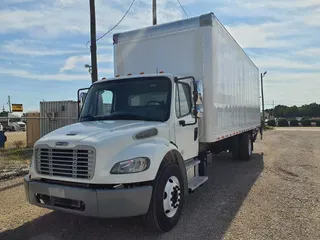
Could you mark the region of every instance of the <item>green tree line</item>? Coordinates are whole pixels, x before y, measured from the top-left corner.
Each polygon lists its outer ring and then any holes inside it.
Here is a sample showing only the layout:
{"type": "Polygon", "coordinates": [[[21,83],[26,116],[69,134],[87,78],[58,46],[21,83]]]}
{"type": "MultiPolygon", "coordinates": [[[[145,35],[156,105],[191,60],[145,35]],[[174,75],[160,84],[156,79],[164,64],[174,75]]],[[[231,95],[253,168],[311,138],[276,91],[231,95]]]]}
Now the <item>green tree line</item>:
{"type": "Polygon", "coordinates": [[[278,105],[273,109],[266,109],[265,111],[269,114],[275,117],[291,118],[300,117],[320,117],[320,104],[314,103],[310,103],[312,104],[303,105],[299,107],[295,105],[290,107],[283,105],[278,105]]]}

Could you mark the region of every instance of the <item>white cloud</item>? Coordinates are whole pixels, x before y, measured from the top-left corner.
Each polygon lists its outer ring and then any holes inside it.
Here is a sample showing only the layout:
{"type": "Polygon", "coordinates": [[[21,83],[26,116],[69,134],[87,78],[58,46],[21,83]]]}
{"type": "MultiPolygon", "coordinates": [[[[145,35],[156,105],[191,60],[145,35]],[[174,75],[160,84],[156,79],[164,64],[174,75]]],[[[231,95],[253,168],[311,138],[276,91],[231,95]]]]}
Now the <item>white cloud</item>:
{"type": "Polygon", "coordinates": [[[319,1],[317,0],[306,0],[302,1],[298,0],[276,0],[278,1],[270,0],[253,1],[251,0],[236,0],[237,3],[242,5],[249,9],[258,8],[266,8],[264,9],[273,8],[289,9],[292,8],[304,8],[308,7],[319,6],[319,1]]]}
{"type": "Polygon", "coordinates": [[[264,83],[271,86],[277,83],[278,81],[278,84],[286,85],[289,87],[293,84],[299,84],[303,83],[307,85],[316,86],[312,84],[317,84],[317,86],[320,79],[320,71],[316,72],[292,73],[287,73],[279,71],[275,71],[273,72],[271,71],[267,73],[267,75],[263,78],[265,79],[264,83]]]}
{"type": "Polygon", "coordinates": [[[280,26],[275,23],[268,23],[264,24],[254,25],[245,24],[233,26],[226,26],[227,29],[239,44],[243,48],[278,48],[289,47],[293,45],[293,43],[288,43],[288,41],[282,40],[277,38],[285,28],[284,26],[280,26]],[[275,28],[279,29],[277,32],[275,28]]]}
{"type": "Polygon", "coordinates": [[[297,55],[311,57],[320,57],[320,48],[307,48],[296,52],[297,55]]]}
{"type": "Polygon", "coordinates": [[[303,18],[304,23],[308,25],[310,25],[314,27],[320,27],[320,3],[318,2],[319,3],[318,8],[313,11],[313,14],[307,15],[306,14],[303,18]]]}
{"type": "Polygon", "coordinates": [[[86,80],[90,79],[90,76],[88,76],[88,73],[80,74],[38,74],[32,73],[28,71],[19,69],[8,69],[0,68],[0,75],[17,77],[27,79],[39,80],[48,81],[73,81],[86,80]]]}
{"type": "Polygon", "coordinates": [[[280,69],[307,70],[316,70],[320,69],[320,63],[310,63],[303,61],[295,59],[291,56],[287,55],[272,55],[268,56],[260,55],[259,56],[251,57],[252,59],[255,63],[260,69],[280,69]]]}
{"type": "MultiPolygon", "coordinates": [[[[16,40],[5,44],[0,47],[0,49],[4,52],[13,54],[18,55],[42,56],[49,56],[60,55],[79,53],[80,51],[79,49],[69,50],[62,50],[58,48],[50,48],[37,41],[16,40]]],[[[84,49],[81,51],[83,52],[86,50],[84,49]]]]}
{"type": "Polygon", "coordinates": [[[101,75],[105,75],[105,74],[109,76],[109,77],[112,76],[113,76],[114,70],[110,68],[99,68],[98,72],[100,76],[101,75]]]}
{"type": "Polygon", "coordinates": [[[18,4],[21,3],[27,3],[34,2],[37,0],[2,0],[3,2],[1,3],[8,5],[18,4]]]}
{"type": "MultiPolygon", "coordinates": [[[[41,38],[49,38],[58,37],[66,33],[81,34],[89,36],[89,6],[88,1],[73,1],[63,1],[55,2],[55,4],[44,4],[35,9],[29,10],[13,9],[11,8],[0,11],[0,33],[7,33],[21,31],[27,32],[31,35],[41,38]]],[[[98,35],[105,32],[122,18],[124,11],[116,8],[102,0],[98,0],[96,3],[96,11],[97,31],[98,35]]],[[[150,10],[140,6],[140,4],[135,4],[125,19],[117,29],[130,29],[150,25],[152,19],[150,10]],[[149,23],[146,19],[150,19],[149,23]]],[[[159,23],[181,18],[182,15],[178,8],[166,8],[168,9],[158,8],[158,17],[159,23]]],[[[129,7],[127,3],[125,8],[129,7]]]]}
{"type": "MultiPolygon", "coordinates": [[[[91,60],[91,56],[89,55],[82,55],[80,56],[74,56],[70,57],[65,61],[64,66],[60,69],[60,73],[61,72],[72,70],[79,66],[82,68],[83,68],[85,64],[90,64],[91,60]]],[[[97,59],[99,63],[107,63],[112,62],[113,58],[112,59],[112,55],[108,54],[102,54],[97,56],[97,59]]]]}
{"type": "Polygon", "coordinates": [[[70,57],[66,60],[64,65],[60,70],[60,72],[62,72],[74,69],[79,62],[86,64],[90,62],[90,56],[86,56],[88,55],[84,56],[74,56],[70,57]]]}

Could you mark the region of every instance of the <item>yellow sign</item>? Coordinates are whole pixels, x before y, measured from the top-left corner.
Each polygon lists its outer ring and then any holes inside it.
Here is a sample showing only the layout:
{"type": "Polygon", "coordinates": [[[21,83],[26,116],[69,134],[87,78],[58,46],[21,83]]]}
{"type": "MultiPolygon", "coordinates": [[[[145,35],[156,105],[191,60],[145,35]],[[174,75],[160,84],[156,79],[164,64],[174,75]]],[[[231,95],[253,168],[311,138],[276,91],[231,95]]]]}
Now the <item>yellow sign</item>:
{"type": "Polygon", "coordinates": [[[12,112],[23,112],[23,104],[12,104],[12,112]]]}

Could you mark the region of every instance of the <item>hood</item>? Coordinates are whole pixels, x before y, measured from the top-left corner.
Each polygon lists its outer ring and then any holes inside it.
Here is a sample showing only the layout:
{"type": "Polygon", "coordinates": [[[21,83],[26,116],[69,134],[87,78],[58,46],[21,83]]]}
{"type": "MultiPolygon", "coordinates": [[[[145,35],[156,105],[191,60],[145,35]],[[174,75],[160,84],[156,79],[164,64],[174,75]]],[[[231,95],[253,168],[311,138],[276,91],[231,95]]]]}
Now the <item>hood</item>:
{"type": "Polygon", "coordinates": [[[141,121],[127,120],[119,120],[113,121],[109,120],[107,121],[99,121],[81,122],[72,124],[58,129],[53,131],[39,139],[37,143],[38,144],[44,143],[52,146],[53,147],[57,141],[65,141],[71,143],[78,143],[86,139],[92,141],[97,140],[101,140],[105,138],[110,137],[114,135],[117,136],[125,134],[133,134],[137,132],[162,124],[158,122],[141,121]]]}

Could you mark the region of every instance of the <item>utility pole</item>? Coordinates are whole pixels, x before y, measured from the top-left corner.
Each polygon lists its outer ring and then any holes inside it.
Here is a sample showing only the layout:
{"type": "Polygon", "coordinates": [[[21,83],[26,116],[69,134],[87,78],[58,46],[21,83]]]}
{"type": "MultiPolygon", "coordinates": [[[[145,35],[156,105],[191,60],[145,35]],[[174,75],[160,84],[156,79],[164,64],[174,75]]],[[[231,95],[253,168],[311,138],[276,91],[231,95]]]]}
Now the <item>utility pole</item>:
{"type": "Polygon", "coordinates": [[[8,96],[8,101],[9,111],[11,114],[11,100],[10,96],[8,96]]]}
{"type": "Polygon", "coordinates": [[[90,8],[90,29],[91,41],[91,45],[90,50],[91,48],[91,61],[92,79],[92,83],[96,82],[98,80],[97,63],[97,55],[96,36],[96,26],[95,7],[95,1],[93,0],[89,0],[90,8]]]}
{"type": "Polygon", "coordinates": [[[153,20],[153,25],[157,25],[157,17],[156,4],[156,0],[153,0],[152,6],[153,20]]]}
{"type": "Polygon", "coordinates": [[[264,103],[264,99],[263,84],[263,78],[267,73],[267,71],[263,72],[265,73],[261,73],[261,89],[262,105],[262,109],[263,121],[262,125],[263,123],[263,130],[265,126],[265,116],[264,103]]]}

